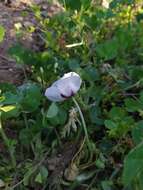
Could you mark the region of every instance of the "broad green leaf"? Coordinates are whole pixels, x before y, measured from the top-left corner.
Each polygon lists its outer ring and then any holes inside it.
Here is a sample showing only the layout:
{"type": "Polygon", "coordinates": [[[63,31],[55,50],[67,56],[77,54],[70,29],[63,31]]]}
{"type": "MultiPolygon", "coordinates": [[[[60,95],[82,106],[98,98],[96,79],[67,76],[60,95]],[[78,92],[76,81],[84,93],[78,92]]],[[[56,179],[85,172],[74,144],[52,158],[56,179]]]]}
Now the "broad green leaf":
{"type": "Polygon", "coordinates": [[[142,171],[137,180],[138,181],[137,188],[135,189],[142,190],[143,188],[143,173],[142,171]]]}
{"type": "Polygon", "coordinates": [[[132,130],[132,135],[134,143],[137,144],[141,143],[143,140],[143,120],[141,121],[139,121],[132,130]]]}
{"type": "Polygon", "coordinates": [[[90,81],[95,81],[99,80],[99,74],[98,70],[95,69],[95,67],[87,66],[89,67],[84,68],[84,70],[82,70],[82,78],[86,80],[92,82],[90,81]]]}
{"type": "Polygon", "coordinates": [[[0,24],[0,42],[2,42],[4,38],[5,34],[5,30],[4,27],[3,28],[0,24]]]}
{"type": "Polygon", "coordinates": [[[103,125],[103,121],[101,117],[101,111],[100,107],[96,106],[93,106],[89,111],[89,116],[92,123],[99,125],[103,125]]]}
{"type": "Polygon", "coordinates": [[[103,181],[102,180],[101,185],[103,189],[104,190],[112,190],[113,188],[112,189],[113,182],[111,181],[103,181]]]}
{"type": "Polygon", "coordinates": [[[56,116],[58,113],[58,109],[57,105],[53,102],[50,106],[48,110],[47,115],[48,118],[52,118],[56,116]]]}
{"type": "Polygon", "coordinates": [[[139,177],[141,173],[142,171],[143,173],[143,143],[140,143],[140,144],[136,146],[133,150],[132,149],[126,157],[124,161],[123,177],[123,182],[125,186],[129,185],[131,183],[135,181],[133,180],[137,180],[137,177],[139,177]]]}
{"type": "Polygon", "coordinates": [[[58,108],[58,112],[56,116],[51,118],[50,121],[51,124],[55,126],[56,125],[64,125],[67,119],[67,112],[63,109],[59,107],[58,108]]]}
{"type": "Polygon", "coordinates": [[[97,53],[100,57],[106,59],[104,60],[109,60],[115,58],[117,56],[118,52],[118,43],[116,39],[112,39],[107,41],[106,41],[103,43],[98,45],[96,48],[97,53]]]}
{"type": "Polygon", "coordinates": [[[75,59],[71,59],[68,61],[68,65],[70,69],[74,71],[75,70],[79,68],[80,67],[79,62],[79,61],[75,59]]]}
{"type": "Polygon", "coordinates": [[[124,108],[118,107],[112,107],[112,108],[109,113],[109,117],[112,119],[116,120],[120,120],[126,116],[126,112],[124,108]]]}
{"type": "Polygon", "coordinates": [[[35,111],[39,107],[42,96],[41,95],[41,90],[39,86],[35,84],[31,83],[26,83],[19,87],[18,92],[19,92],[19,96],[21,97],[20,105],[21,103],[23,110],[27,112],[31,112],[35,111]]]}
{"type": "Polygon", "coordinates": [[[114,122],[110,120],[105,120],[104,125],[105,123],[105,126],[109,129],[113,129],[117,127],[117,124],[114,122]]]}
{"type": "Polygon", "coordinates": [[[81,6],[81,4],[80,0],[76,1],[78,0],[64,0],[66,7],[72,10],[80,10],[81,6]]]}

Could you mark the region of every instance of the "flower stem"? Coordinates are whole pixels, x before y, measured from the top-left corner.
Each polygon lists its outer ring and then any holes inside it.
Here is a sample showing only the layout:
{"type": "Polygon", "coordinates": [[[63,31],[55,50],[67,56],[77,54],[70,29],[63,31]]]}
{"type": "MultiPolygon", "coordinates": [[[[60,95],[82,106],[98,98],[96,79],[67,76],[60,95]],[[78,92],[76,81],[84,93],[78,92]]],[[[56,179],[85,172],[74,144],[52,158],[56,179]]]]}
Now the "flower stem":
{"type": "MultiPolygon", "coordinates": [[[[2,127],[1,116],[0,118],[0,133],[4,142],[8,149],[9,154],[10,156],[13,168],[15,168],[16,164],[16,160],[14,155],[13,150],[9,144],[9,140],[4,131],[2,127]]],[[[1,112],[0,114],[1,115],[1,112]]]]}
{"type": "Polygon", "coordinates": [[[75,104],[77,108],[80,115],[83,126],[84,131],[86,140],[87,142],[88,147],[90,150],[90,143],[88,134],[86,125],[83,114],[78,103],[74,97],[73,98],[72,97],[73,101],[75,104]]]}

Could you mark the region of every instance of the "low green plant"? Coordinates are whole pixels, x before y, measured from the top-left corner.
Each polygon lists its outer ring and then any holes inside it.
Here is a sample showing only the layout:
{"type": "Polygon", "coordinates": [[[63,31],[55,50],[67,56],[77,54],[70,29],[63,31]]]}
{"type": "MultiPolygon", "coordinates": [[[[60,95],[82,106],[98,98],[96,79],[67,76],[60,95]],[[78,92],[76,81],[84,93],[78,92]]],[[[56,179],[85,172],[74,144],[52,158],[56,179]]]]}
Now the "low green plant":
{"type": "MultiPolygon", "coordinates": [[[[142,177],[142,163],[143,157],[142,153],[143,99],[143,69],[142,65],[143,57],[142,52],[143,48],[142,5],[142,1],[138,0],[115,0],[111,1],[108,8],[103,7],[102,3],[93,1],[85,0],[76,1],[65,0],[60,2],[63,7],[62,11],[50,17],[45,17],[40,6],[32,6],[31,8],[39,24],[32,32],[37,34],[42,45],[39,49],[39,51],[29,50],[18,44],[9,49],[9,54],[16,59],[18,64],[27,65],[31,72],[30,76],[26,74],[24,84],[18,87],[11,85],[1,84],[0,107],[2,124],[1,129],[1,135],[9,154],[9,159],[1,156],[0,178],[12,189],[68,189],[70,190],[84,188],[91,190],[95,189],[104,190],[114,189],[117,190],[123,189],[138,190],[143,190],[142,177]],[[80,90],[73,100],[69,99],[65,101],[57,103],[51,103],[44,96],[45,89],[65,73],[70,71],[77,72],[81,77],[83,82],[80,90]],[[7,130],[9,128],[16,133],[16,138],[9,134],[7,130]],[[11,159],[13,166],[8,162],[11,159]],[[4,171],[4,166],[7,166],[4,171]]],[[[4,34],[4,32],[0,32],[0,39],[4,34]]]]}

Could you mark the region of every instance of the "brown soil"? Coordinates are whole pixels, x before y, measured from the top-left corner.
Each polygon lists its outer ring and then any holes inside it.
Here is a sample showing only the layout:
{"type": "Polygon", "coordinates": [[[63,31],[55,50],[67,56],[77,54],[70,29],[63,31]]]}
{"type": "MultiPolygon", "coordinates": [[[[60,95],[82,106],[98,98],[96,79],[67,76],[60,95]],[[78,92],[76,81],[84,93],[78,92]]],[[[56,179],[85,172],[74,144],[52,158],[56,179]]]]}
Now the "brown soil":
{"type": "Polygon", "coordinates": [[[54,13],[60,11],[61,9],[57,4],[50,6],[46,1],[38,0],[13,0],[11,4],[7,5],[0,1],[0,25],[1,25],[5,28],[6,32],[4,40],[0,45],[0,83],[9,82],[7,83],[12,83],[18,85],[22,83],[24,77],[23,68],[21,68],[21,66],[16,65],[15,61],[11,59],[8,55],[7,50],[14,44],[18,41],[16,35],[16,27],[18,26],[22,27],[23,33],[19,40],[25,47],[30,48],[37,48],[34,45],[34,40],[31,34],[27,33],[26,32],[26,28],[30,26],[37,26],[38,24],[30,8],[31,3],[35,3],[41,6],[43,12],[48,12],[48,16],[50,16],[54,13]]]}

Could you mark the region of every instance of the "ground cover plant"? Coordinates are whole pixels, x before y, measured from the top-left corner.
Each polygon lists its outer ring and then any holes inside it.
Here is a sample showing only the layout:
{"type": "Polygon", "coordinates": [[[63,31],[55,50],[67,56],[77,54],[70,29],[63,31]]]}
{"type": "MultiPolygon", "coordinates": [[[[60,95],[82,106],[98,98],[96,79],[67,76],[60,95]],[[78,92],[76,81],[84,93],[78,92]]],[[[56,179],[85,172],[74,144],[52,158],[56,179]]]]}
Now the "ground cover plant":
{"type": "MultiPolygon", "coordinates": [[[[143,190],[143,184],[142,178],[143,174],[143,68],[142,62],[143,60],[143,4],[141,0],[116,0],[110,1],[109,7],[97,1],[85,0],[76,1],[74,0],[61,0],[62,11],[50,17],[47,12],[43,12],[41,7],[36,5],[32,5],[31,9],[38,23],[37,26],[27,26],[26,31],[32,35],[36,35],[35,43],[38,43],[38,50],[24,48],[19,42],[9,49],[9,54],[23,68],[25,75],[22,85],[18,86],[5,83],[0,84],[0,146],[3,147],[0,156],[0,185],[2,189],[31,190],[29,189],[40,190],[85,190],[143,190]],[[52,98],[45,94],[46,89],[66,74],[66,73],[77,73],[73,75],[79,76],[82,82],[78,87],[75,93],[69,95],[63,94],[68,92],[76,84],[72,83],[66,88],[67,83],[62,83],[59,89],[62,94],[57,102],[57,91],[52,92],[52,98]]],[[[4,40],[5,30],[1,25],[0,30],[0,41],[4,40]]],[[[21,27],[17,27],[18,36],[22,35],[23,31],[21,27]]]]}

